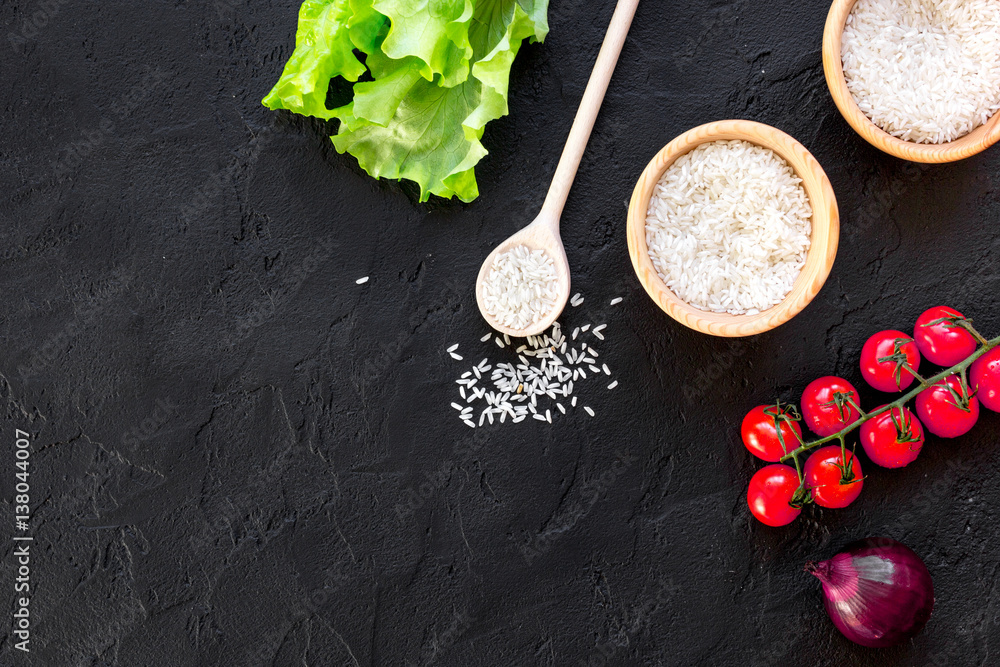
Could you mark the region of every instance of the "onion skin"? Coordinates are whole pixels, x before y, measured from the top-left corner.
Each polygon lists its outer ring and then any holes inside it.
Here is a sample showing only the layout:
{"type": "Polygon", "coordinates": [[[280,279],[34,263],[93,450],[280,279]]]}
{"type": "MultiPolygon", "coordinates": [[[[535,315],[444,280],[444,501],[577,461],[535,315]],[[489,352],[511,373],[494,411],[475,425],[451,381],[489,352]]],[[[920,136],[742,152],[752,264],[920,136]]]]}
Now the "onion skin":
{"type": "Polygon", "coordinates": [[[805,570],[818,578],[823,584],[825,608],[837,628],[850,640],[863,646],[874,648],[889,647],[910,639],[921,631],[930,617],[934,603],[933,585],[930,574],[922,560],[909,547],[889,538],[869,538],[848,544],[843,551],[829,560],[818,563],[807,563],[805,570]]]}

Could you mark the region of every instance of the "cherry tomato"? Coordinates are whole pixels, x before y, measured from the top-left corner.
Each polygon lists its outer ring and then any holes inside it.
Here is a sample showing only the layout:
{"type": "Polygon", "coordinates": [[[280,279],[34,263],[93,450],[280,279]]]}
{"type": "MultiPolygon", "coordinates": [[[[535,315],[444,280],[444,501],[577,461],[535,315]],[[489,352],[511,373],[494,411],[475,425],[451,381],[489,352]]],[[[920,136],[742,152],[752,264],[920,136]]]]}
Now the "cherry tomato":
{"type": "Polygon", "coordinates": [[[868,457],[877,465],[888,468],[901,468],[913,462],[918,456],[925,441],[924,428],[918,419],[908,408],[895,408],[873,417],[861,426],[860,433],[861,442],[868,457]]]}
{"type": "Polygon", "coordinates": [[[860,362],[862,377],[876,390],[889,393],[902,391],[911,385],[916,379],[914,375],[902,367],[902,362],[918,372],[921,359],[920,353],[914,340],[902,332],[895,330],[886,330],[873,335],[864,345],[861,353],[860,362]]]}
{"type": "Polygon", "coordinates": [[[757,406],[750,411],[743,420],[741,431],[743,443],[751,453],[767,462],[776,462],[788,452],[798,447],[802,436],[801,428],[797,422],[800,418],[793,406],[779,405],[757,406]],[[776,423],[781,425],[776,429],[776,423]]]}
{"type": "Polygon", "coordinates": [[[860,405],[858,392],[848,381],[832,376],[816,379],[806,387],[802,399],[802,413],[806,426],[814,433],[822,437],[832,435],[858,420],[860,416],[859,411],[847,402],[848,396],[856,405],[860,405]]]}
{"type": "Polygon", "coordinates": [[[975,361],[971,367],[970,376],[971,387],[984,407],[996,412],[1000,412],[1000,347],[997,347],[975,361]]]}
{"type": "Polygon", "coordinates": [[[789,524],[799,516],[802,504],[798,497],[800,484],[796,469],[782,464],[773,464],[764,467],[755,473],[750,483],[747,496],[747,501],[753,515],[759,520],[769,526],[778,527],[789,524]]]}
{"type": "Polygon", "coordinates": [[[970,395],[969,390],[963,386],[960,378],[956,375],[951,375],[921,392],[916,399],[916,410],[926,429],[935,435],[945,438],[953,438],[961,436],[969,432],[977,422],[980,412],[980,403],[978,398],[970,395]]]}
{"type": "Polygon", "coordinates": [[[846,459],[850,464],[845,464],[840,445],[822,447],[814,452],[807,460],[804,467],[805,482],[817,504],[827,508],[843,508],[848,506],[860,495],[863,485],[863,479],[859,459],[853,452],[847,451],[846,459]]]}
{"type": "Polygon", "coordinates": [[[918,318],[914,331],[914,337],[917,346],[924,357],[933,364],[945,367],[953,366],[968,358],[977,348],[977,341],[967,330],[948,322],[928,324],[944,317],[964,317],[956,310],[946,306],[937,306],[926,311],[918,318]]]}

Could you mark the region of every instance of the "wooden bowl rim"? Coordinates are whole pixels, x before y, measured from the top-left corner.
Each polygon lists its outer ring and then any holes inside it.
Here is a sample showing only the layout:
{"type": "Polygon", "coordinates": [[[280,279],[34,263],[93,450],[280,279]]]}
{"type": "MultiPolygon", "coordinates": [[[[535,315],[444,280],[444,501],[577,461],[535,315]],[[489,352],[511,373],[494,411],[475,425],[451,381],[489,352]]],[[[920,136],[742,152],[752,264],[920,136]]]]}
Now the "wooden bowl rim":
{"type": "Polygon", "coordinates": [[[674,319],[688,327],[706,334],[725,337],[741,337],[759,334],[771,330],[793,318],[809,304],[825,283],[835,259],[839,243],[839,211],[832,184],[814,156],[800,143],[788,134],[765,124],[746,120],[724,120],[709,123],[693,128],[675,138],[656,154],[646,167],[635,188],[629,207],[627,230],[629,250],[634,270],[645,290],[657,305],[674,319]],[[813,210],[811,243],[806,262],[791,291],[782,302],[767,310],[754,315],[735,315],[700,310],[677,297],[665,284],[656,271],[649,256],[645,228],[648,206],[655,187],[665,170],[682,155],[704,143],[732,139],[741,139],[773,150],[784,159],[801,179],[813,210]]]}
{"type": "Polygon", "coordinates": [[[832,97],[841,114],[852,128],[869,143],[882,151],[899,158],[920,163],[946,163],[968,158],[985,150],[1000,140],[1000,112],[994,114],[987,122],[966,135],[951,142],[939,144],[923,144],[902,140],[887,133],[868,118],[860,108],[848,88],[842,62],[842,38],[847,19],[858,0],[833,0],[825,25],[822,51],[825,77],[832,97]]]}

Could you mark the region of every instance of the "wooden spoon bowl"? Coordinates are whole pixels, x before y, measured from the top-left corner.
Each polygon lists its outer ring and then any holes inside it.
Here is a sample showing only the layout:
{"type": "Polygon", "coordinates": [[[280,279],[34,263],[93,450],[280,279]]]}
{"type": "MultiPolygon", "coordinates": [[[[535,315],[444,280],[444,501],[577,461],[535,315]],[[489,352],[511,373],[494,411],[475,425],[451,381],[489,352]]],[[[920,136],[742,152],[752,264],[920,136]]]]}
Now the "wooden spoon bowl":
{"type": "Polygon", "coordinates": [[[839,211],[832,185],[820,165],[804,146],[788,135],[772,127],[747,120],[725,120],[711,123],[692,129],[673,140],[653,158],[638,181],[630,203],[627,227],[628,247],[634,269],[642,285],[657,305],[678,322],[703,333],[725,337],[742,337],[762,333],[785,323],[804,309],[821,289],[831,270],[839,246],[839,211]],[[792,289],[782,302],[767,310],[754,315],[736,315],[700,310],[677,297],[660,278],[649,256],[646,238],[646,221],[649,204],[655,187],[665,171],[680,157],[703,143],[736,139],[743,140],[772,150],[784,159],[801,179],[812,208],[811,244],[805,264],[792,289]]]}
{"type": "Polygon", "coordinates": [[[493,250],[481,267],[476,284],[476,298],[480,311],[494,329],[501,333],[516,337],[522,337],[540,334],[552,326],[564,309],[569,298],[571,286],[570,268],[559,230],[559,218],[544,209],[537,218],[530,224],[507,239],[493,250]],[[556,275],[557,293],[554,307],[546,316],[531,325],[526,329],[513,329],[502,324],[487,312],[485,297],[487,278],[492,269],[496,257],[517,247],[524,246],[530,251],[543,250],[554,262],[556,275]]]}
{"type": "Polygon", "coordinates": [[[943,163],[961,160],[981,152],[1000,140],[1000,113],[994,114],[987,122],[970,133],[951,142],[939,144],[923,144],[902,140],[887,133],[875,124],[862,112],[848,88],[843,69],[841,45],[846,22],[857,0],[834,0],[827,18],[822,48],[825,77],[832,97],[841,114],[854,130],[873,146],[895,157],[921,163],[943,163]]]}

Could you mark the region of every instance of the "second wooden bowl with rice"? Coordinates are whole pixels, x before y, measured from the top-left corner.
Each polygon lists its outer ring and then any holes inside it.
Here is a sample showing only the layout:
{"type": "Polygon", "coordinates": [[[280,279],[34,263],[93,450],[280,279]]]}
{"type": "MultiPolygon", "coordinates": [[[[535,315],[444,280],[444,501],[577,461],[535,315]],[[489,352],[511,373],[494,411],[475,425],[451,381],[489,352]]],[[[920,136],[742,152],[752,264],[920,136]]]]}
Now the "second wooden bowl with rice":
{"type": "Polygon", "coordinates": [[[629,208],[627,231],[630,258],[641,284],[656,304],[679,323],[712,336],[738,337],[760,334],[783,324],[803,310],[821,289],[832,269],[839,243],[839,212],[832,185],[816,159],[795,139],[775,128],[750,120],[724,120],[696,127],[673,140],[653,158],[638,181],[629,208]]]}
{"type": "Polygon", "coordinates": [[[985,150],[1000,139],[1000,4],[995,0],[833,0],[823,37],[823,65],[829,90],[841,114],[859,135],[878,149],[896,157],[921,163],[943,163],[964,159],[985,150]]]}

